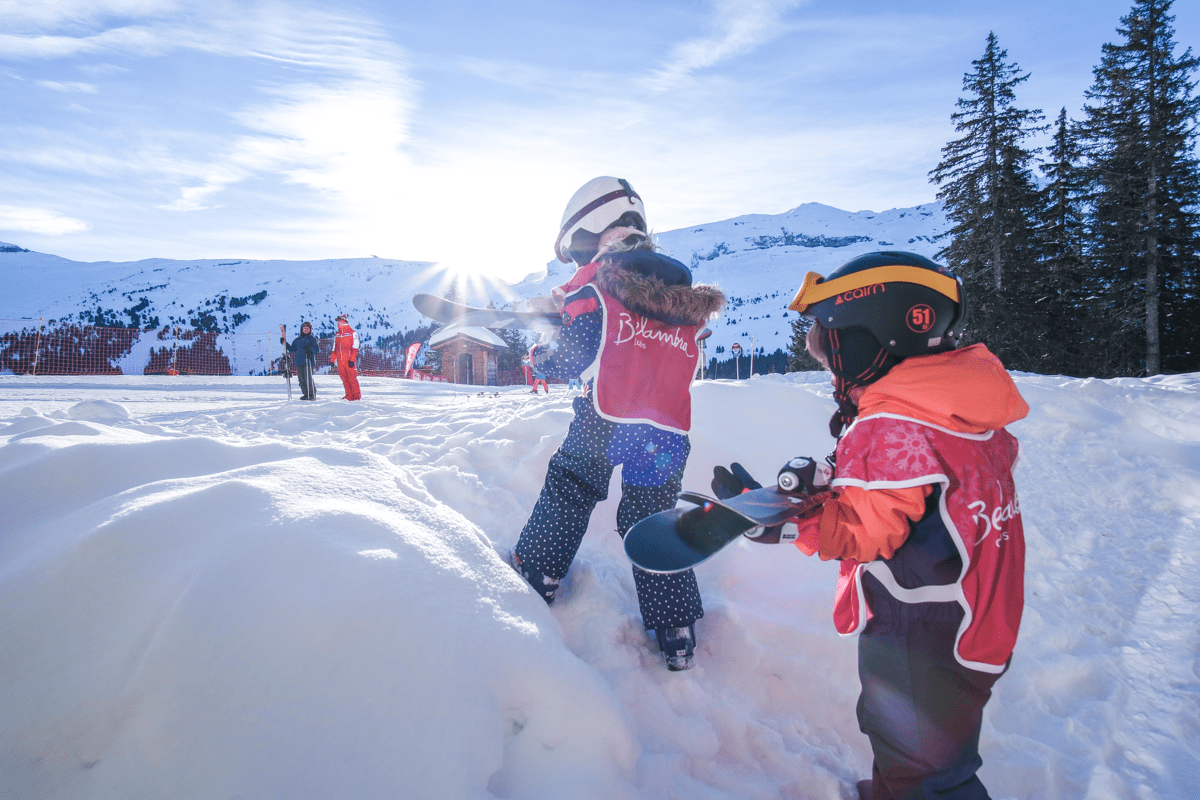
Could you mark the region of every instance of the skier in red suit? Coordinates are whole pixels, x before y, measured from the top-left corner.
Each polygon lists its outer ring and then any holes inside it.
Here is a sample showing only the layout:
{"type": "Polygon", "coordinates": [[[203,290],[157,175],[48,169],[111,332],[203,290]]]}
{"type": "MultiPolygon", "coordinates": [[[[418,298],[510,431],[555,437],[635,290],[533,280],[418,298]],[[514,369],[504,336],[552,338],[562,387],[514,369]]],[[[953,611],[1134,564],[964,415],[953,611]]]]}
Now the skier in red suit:
{"type": "Polygon", "coordinates": [[[535,344],[531,349],[529,354],[523,360],[523,364],[528,363],[528,380],[532,381],[532,386],[531,393],[538,394],[539,387],[545,389],[546,394],[549,394],[548,382],[545,374],[541,367],[534,361],[533,352],[539,346],[535,344]]]}
{"type": "Polygon", "coordinates": [[[357,332],[349,325],[347,316],[340,313],[336,319],[338,326],[333,350],[330,358],[330,362],[337,365],[339,375],[345,388],[345,395],[343,399],[357,402],[361,397],[356,368],[359,346],[359,338],[357,332]]]}

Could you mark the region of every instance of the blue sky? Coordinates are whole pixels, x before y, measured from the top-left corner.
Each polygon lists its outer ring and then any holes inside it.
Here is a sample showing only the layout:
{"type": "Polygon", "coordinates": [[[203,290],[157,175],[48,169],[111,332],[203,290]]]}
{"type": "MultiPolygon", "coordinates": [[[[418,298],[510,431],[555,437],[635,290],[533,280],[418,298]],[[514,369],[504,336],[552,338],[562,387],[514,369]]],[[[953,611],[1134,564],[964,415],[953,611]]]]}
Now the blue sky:
{"type": "MultiPolygon", "coordinates": [[[[980,57],[989,30],[1030,77],[1017,97],[1020,105],[1077,117],[1101,50],[1132,3],[1126,0],[901,2],[817,0],[684,0],[574,3],[567,0],[453,0],[355,3],[139,0],[0,0],[0,240],[81,260],[226,257],[299,259],[367,256],[436,261],[517,278],[548,262],[563,206],[578,185],[601,173],[627,177],[644,197],[652,228],[666,230],[752,213],[779,213],[811,200],[850,210],[911,206],[935,199],[927,175],[953,131],[949,120],[971,60],[980,57]]],[[[1181,49],[1197,43],[1200,9],[1177,2],[1175,28],[1181,49]]]]}

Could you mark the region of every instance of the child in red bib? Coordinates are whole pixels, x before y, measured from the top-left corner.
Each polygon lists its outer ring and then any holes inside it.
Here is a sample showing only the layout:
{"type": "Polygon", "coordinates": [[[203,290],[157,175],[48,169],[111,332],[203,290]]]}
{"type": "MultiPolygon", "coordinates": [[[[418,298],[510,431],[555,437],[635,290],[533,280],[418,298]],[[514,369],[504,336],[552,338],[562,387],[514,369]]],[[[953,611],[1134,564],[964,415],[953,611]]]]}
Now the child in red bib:
{"type": "Polygon", "coordinates": [[[1003,427],[1024,417],[1029,409],[1000,361],[982,344],[956,349],[967,314],[962,282],[934,262],[911,253],[883,252],[857,257],[824,278],[811,272],[789,307],[812,320],[806,349],[832,373],[837,407],[830,430],[838,439],[834,475],[822,504],[781,531],[752,531],[760,540],[793,540],[806,553],[841,562],[833,620],[841,634],[859,633],[859,726],[869,737],[874,755],[873,778],[860,784],[861,796],[874,800],[929,797],[982,800],[989,796],[976,774],[982,711],[996,679],[1007,669],[1015,645],[1023,606],[1024,538],[1012,472],[1018,453],[1017,440],[1003,427]]]}
{"type": "MultiPolygon", "coordinates": [[[[570,281],[554,291],[554,306],[562,312],[564,324],[556,341],[533,348],[534,368],[556,378],[582,378],[586,392],[573,401],[575,415],[565,440],[551,460],[539,499],[512,553],[513,566],[549,604],[575,556],[596,503],[606,498],[614,466],[622,465],[621,498],[616,518],[620,535],[649,514],[674,507],[690,446],[690,386],[699,365],[698,338],[706,322],[720,310],[724,297],[714,286],[692,286],[690,270],[682,263],[656,252],[649,238],[641,199],[626,181],[605,177],[586,183],[568,204],[556,248],[560,260],[581,265],[570,281]]],[[[694,572],[663,576],[633,568],[643,625],[653,632],[671,670],[687,669],[693,665],[696,620],[704,616],[694,572]]]]}

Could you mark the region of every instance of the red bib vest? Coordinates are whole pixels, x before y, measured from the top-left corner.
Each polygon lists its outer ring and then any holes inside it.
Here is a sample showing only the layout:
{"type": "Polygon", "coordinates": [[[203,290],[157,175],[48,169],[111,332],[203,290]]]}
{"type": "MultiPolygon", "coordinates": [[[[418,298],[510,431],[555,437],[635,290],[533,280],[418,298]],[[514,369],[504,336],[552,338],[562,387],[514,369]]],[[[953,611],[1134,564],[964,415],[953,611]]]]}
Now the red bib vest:
{"type": "Polygon", "coordinates": [[[599,298],[599,306],[603,319],[603,334],[596,358],[581,376],[584,381],[593,380],[593,404],[601,417],[619,423],[646,423],[659,428],[685,434],[690,430],[691,414],[690,386],[698,370],[700,354],[697,338],[703,326],[665,323],[632,311],[614,297],[600,290],[594,281],[595,267],[590,265],[581,269],[571,281],[559,289],[564,305],[569,305],[574,294],[589,286],[599,298]]]}
{"type": "Polygon", "coordinates": [[[869,615],[862,588],[863,574],[875,576],[892,597],[906,603],[955,602],[965,611],[956,640],[955,657],[965,667],[995,674],[1002,672],[1014,649],[1023,608],[1024,542],[1022,523],[1012,475],[1018,452],[1017,439],[1003,429],[982,434],[957,433],[935,425],[896,415],[880,414],[858,419],[838,444],[836,486],[854,485],[868,490],[939,484],[942,490],[936,511],[963,564],[956,582],[942,585],[902,586],[884,559],[866,564],[842,561],[834,610],[834,623],[842,634],[857,633],[869,615]]]}

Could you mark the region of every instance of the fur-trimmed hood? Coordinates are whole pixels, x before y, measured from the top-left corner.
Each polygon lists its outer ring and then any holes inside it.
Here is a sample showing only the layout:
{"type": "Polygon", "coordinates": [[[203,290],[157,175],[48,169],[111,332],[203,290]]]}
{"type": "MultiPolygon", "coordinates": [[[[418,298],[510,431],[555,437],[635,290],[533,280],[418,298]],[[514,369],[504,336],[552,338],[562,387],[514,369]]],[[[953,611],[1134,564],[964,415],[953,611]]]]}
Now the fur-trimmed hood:
{"type": "Polygon", "coordinates": [[[595,280],[600,289],[618,300],[632,311],[668,324],[703,325],[723,308],[725,301],[724,293],[716,285],[667,285],[661,280],[624,268],[604,258],[597,270],[595,280]]]}

